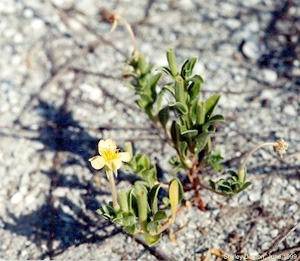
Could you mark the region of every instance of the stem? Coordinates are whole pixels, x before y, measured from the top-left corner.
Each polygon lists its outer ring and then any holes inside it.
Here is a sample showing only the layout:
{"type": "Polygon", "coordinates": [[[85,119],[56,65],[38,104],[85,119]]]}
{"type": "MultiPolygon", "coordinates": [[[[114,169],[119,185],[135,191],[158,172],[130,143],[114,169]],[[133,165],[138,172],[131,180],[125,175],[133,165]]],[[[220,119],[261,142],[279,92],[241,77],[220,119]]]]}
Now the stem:
{"type": "Polygon", "coordinates": [[[111,190],[113,205],[114,209],[118,210],[120,207],[117,200],[117,196],[115,184],[113,171],[109,169],[107,171],[107,176],[108,176],[111,188],[111,190]]]}
{"type": "Polygon", "coordinates": [[[252,149],[246,156],[243,161],[238,171],[238,177],[240,182],[244,182],[245,180],[245,170],[246,164],[251,155],[256,151],[261,148],[267,146],[276,146],[279,144],[276,142],[267,142],[262,144],[261,144],[252,149]]]}
{"type": "Polygon", "coordinates": [[[134,48],[134,53],[137,53],[138,51],[136,40],[134,33],[130,24],[124,19],[120,17],[118,18],[120,22],[122,22],[129,33],[131,41],[132,41],[134,48]]]}
{"type": "MultiPolygon", "coordinates": [[[[160,228],[158,232],[152,233],[150,234],[153,236],[159,235],[160,234],[166,230],[171,224],[173,224],[174,221],[172,217],[170,217],[166,223],[160,228]]],[[[177,210],[176,215],[176,216],[180,214],[180,212],[189,207],[190,207],[190,204],[185,203],[187,204],[183,205],[177,210]]],[[[197,199],[194,199],[192,202],[190,202],[192,206],[196,201],[197,203],[197,199]]]]}

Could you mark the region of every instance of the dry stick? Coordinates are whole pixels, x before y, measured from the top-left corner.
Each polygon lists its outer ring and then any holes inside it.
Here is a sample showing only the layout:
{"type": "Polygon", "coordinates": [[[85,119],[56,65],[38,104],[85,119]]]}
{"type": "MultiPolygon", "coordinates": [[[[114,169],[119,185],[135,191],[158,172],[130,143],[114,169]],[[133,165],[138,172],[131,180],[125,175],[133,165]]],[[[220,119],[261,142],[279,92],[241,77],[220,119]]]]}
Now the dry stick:
{"type": "Polygon", "coordinates": [[[300,227],[300,222],[297,223],[297,224],[284,235],[279,237],[274,243],[271,248],[261,255],[263,260],[264,258],[265,260],[265,257],[273,252],[274,252],[275,249],[289,236],[299,227],[300,227]]]}
{"type": "MultiPolygon", "coordinates": [[[[288,253],[292,253],[299,252],[300,251],[300,247],[299,246],[295,246],[297,247],[294,247],[282,250],[283,251],[274,252],[271,256],[265,257],[262,259],[260,260],[267,260],[271,258],[275,258],[282,260],[287,260],[285,255],[290,254],[288,253]],[[283,259],[282,257],[283,255],[283,259]]],[[[299,261],[300,259],[300,254],[297,259],[291,259],[295,261],[299,261]]],[[[270,259],[272,260],[274,259],[270,259]]],[[[289,260],[291,260],[290,258],[289,260]]]]}

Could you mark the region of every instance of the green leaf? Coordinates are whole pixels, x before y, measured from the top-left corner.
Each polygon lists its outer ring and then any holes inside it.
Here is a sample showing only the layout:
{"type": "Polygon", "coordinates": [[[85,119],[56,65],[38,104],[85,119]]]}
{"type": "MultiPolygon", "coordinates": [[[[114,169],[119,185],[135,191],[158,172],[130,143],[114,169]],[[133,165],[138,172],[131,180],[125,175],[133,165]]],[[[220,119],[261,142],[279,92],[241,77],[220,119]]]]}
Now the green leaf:
{"type": "Polygon", "coordinates": [[[169,108],[167,107],[165,107],[159,111],[158,116],[159,120],[165,129],[169,118],[169,108]]]}
{"type": "Polygon", "coordinates": [[[177,76],[175,80],[175,96],[176,102],[181,102],[179,103],[186,104],[187,102],[188,94],[186,90],[185,85],[184,79],[180,76],[177,76]]]}
{"type": "Polygon", "coordinates": [[[180,123],[179,123],[175,121],[173,121],[171,127],[171,135],[174,142],[177,147],[179,146],[179,143],[181,139],[181,127],[180,123]]]}
{"type": "Polygon", "coordinates": [[[128,213],[129,210],[128,205],[127,195],[125,191],[126,190],[120,189],[122,190],[119,190],[117,195],[118,201],[119,204],[122,211],[122,212],[127,213],[128,213]]]}
{"type": "Polygon", "coordinates": [[[225,118],[221,115],[216,115],[214,116],[209,119],[208,118],[207,124],[206,122],[203,126],[203,130],[207,130],[210,125],[215,122],[225,122],[225,118]]]}
{"type": "Polygon", "coordinates": [[[132,77],[138,80],[139,76],[135,73],[131,72],[127,72],[122,75],[125,77],[132,77]]]}
{"type": "Polygon", "coordinates": [[[161,186],[162,185],[158,184],[154,186],[153,186],[149,193],[150,205],[152,212],[154,215],[158,210],[158,194],[161,186]]]}
{"type": "Polygon", "coordinates": [[[156,69],[164,72],[167,74],[167,75],[172,76],[172,72],[171,71],[168,67],[163,66],[156,69]]]}
{"type": "Polygon", "coordinates": [[[132,235],[135,234],[136,226],[135,224],[131,226],[123,226],[123,230],[127,233],[132,235]]]}
{"type": "Polygon", "coordinates": [[[157,180],[157,174],[156,167],[154,166],[149,167],[151,168],[145,169],[142,171],[138,173],[138,176],[142,178],[147,182],[149,187],[152,188],[155,184],[157,180]]]}
{"type": "Polygon", "coordinates": [[[196,57],[191,58],[190,60],[186,60],[183,65],[181,70],[181,74],[183,78],[186,78],[191,76],[192,75],[195,64],[196,63],[198,58],[196,57]]]}
{"type": "Polygon", "coordinates": [[[243,190],[250,186],[252,183],[251,182],[247,182],[243,184],[242,189],[243,190]]]}
{"type": "Polygon", "coordinates": [[[125,83],[125,86],[131,89],[135,90],[136,88],[136,86],[130,83],[125,83]]]}
{"type": "Polygon", "coordinates": [[[138,106],[144,111],[145,111],[148,105],[148,102],[141,98],[135,101],[138,106]]]}
{"type": "Polygon", "coordinates": [[[198,135],[198,130],[192,129],[193,130],[188,130],[181,132],[181,135],[186,136],[188,136],[193,137],[198,135]]]}
{"type": "Polygon", "coordinates": [[[169,196],[171,208],[172,217],[173,221],[175,218],[178,204],[179,204],[183,197],[183,188],[181,183],[178,178],[174,178],[170,181],[169,186],[169,196]]]}
{"type": "Polygon", "coordinates": [[[154,220],[152,221],[150,221],[147,225],[147,232],[151,233],[155,233],[154,234],[158,232],[160,227],[161,227],[160,223],[154,220]]]}
{"type": "Polygon", "coordinates": [[[172,82],[170,85],[164,85],[162,88],[162,90],[168,90],[175,98],[175,90],[172,82]]]}
{"type": "Polygon", "coordinates": [[[140,170],[149,168],[150,165],[148,157],[144,154],[140,153],[139,155],[138,153],[137,161],[138,169],[140,169],[140,170]]]}
{"type": "Polygon", "coordinates": [[[156,212],[154,217],[154,221],[162,221],[167,219],[167,215],[165,211],[160,211],[156,212]]]}
{"type": "Polygon", "coordinates": [[[140,95],[142,99],[146,105],[145,107],[154,102],[153,98],[147,93],[142,92],[141,94],[140,92],[140,95]]]}
{"type": "Polygon", "coordinates": [[[182,165],[180,165],[172,169],[172,173],[175,174],[181,170],[182,169],[182,165]]]}
{"type": "Polygon", "coordinates": [[[180,165],[180,158],[179,160],[178,156],[173,156],[175,157],[172,157],[169,161],[170,164],[174,166],[176,166],[180,165]]]}
{"type": "Polygon", "coordinates": [[[222,184],[218,184],[218,185],[220,189],[220,190],[224,191],[228,191],[232,192],[232,188],[228,185],[222,184]]]}
{"type": "Polygon", "coordinates": [[[199,75],[195,75],[189,80],[195,83],[194,84],[200,85],[204,83],[204,82],[203,78],[199,75]]]}
{"type": "Polygon", "coordinates": [[[196,138],[195,154],[196,154],[202,151],[205,147],[208,141],[209,135],[210,134],[204,133],[201,134],[196,137],[196,138]]]}
{"type": "Polygon", "coordinates": [[[173,77],[176,77],[178,74],[176,63],[175,55],[173,50],[174,49],[170,48],[167,51],[167,58],[170,70],[173,77]]]}
{"type": "Polygon", "coordinates": [[[183,64],[181,68],[181,75],[184,79],[185,75],[185,67],[186,69],[188,62],[189,64],[189,61],[191,60],[187,59],[183,62],[183,64]]]}
{"type": "Polygon", "coordinates": [[[128,204],[129,212],[131,212],[135,214],[137,216],[138,213],[137,206],[136,198],[134,196],[134,189],[135,188],[131,187],[127,194],[128,200],[128,204]]]}
{"type": "Polygon", "coordinates": [[[136,224],[136,218],[134,214],[133,213],[129,213],[128,215],[123,218],[123,222],[124,226],[132,226],[136,224]]]}
{"type": "Polygon", "coordinates": [[[210,185],[213,190],[215,191],[216,187],[215,184],[216,183],[211,180],[209,180],[210,185]]]}
{"type": "Polygon", "coordinates": [[[187,151],[188,143],[185,141],[180,141],[179,144],[178,148],[180,153],[181,158],[184,160],[187,158],[187,151]]]}
{"type": "Polygon", "coordinates": [[[201,102],[198,103],[196,107],[196,110],[197,122],[199,125],[203,125],[205,122],[205,112],[206,114],[205,107],[205,103],[201,101],[201,102]]]}
{"type": "Polygon", "coordinates": [[[170,205],[170,201],[168,197],[163,197],[162,200],[163,203],[166,207],[170,205]]]}
{"type": "Polygon", "coordinates": [[[137,201],[138,211],[138,216],[140,224],[142,230],[146,231],[147,229],[147,224],[148,216],[147,212],[148,208],[148,192],[145,186],[135,184],[134,187],[134,194],[137,201]]]}
{"type": "Polygon", "coordinates": [[[151,87],[156,86],[162,75],[162,73],[158,73],[154,75],[154,76],[150,78],[149,83],[149,84],[151,87]]]}
{"type": "Polygon", "coordinates": [[[138,67],[140,70],[142,75],[144,75],[146,71],[146,65],[145,58],[143,54],[140,54],[138,58],[138,67]]]}
{"type": "Polygon", "coordinates": [[[221,96],[220,94],[216,94],[212,96],[205,101],[205,107],[206,115],[206,119],[209,119],[212,115],[218,103],[221,96]]]}
{"type": "Polygon", "coordinates": [[[169,107],[173,107],[177,109],[181,114],[187,114],[188,110],[187,106],[180,102],[169,102],[169,107]]]}
{"type": "Polygon", "coordinates": [[[161,238],[162,234],[161,234],[154,236],[153,236],[148,233],[145,233],[143,234],[146,241],[149,247],[150,246],[151,246],[157,243],[161,238]]]}

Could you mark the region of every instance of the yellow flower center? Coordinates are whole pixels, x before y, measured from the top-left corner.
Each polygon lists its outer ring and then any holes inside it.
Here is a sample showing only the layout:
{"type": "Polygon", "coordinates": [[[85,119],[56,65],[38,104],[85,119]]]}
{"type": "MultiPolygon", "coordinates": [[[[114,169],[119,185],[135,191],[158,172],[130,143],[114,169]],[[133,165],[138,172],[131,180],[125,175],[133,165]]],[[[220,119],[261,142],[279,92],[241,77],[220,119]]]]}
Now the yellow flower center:
{"type": "Polygon", "coordinates": [[[118,150],[113,150],[109,148],[105,148],[107,149],[102,149],[100,152],[100,154],[105,160],[106,161],[112,160],[117,158],[118,152],[118,150]]]}

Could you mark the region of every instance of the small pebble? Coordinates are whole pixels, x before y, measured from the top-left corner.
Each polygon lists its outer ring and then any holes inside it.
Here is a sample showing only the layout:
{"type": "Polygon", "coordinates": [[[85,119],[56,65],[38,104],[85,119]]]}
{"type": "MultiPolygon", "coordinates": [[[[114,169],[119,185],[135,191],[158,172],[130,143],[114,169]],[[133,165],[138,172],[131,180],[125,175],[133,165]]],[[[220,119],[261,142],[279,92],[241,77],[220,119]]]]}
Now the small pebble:
{"type": "Polygon", "coordinates": [[[264,80],[270,83],[273,83],[277,81],[277,75],[276,71],[268,69],[264,69],[262,72],[264,80]]]}
{"type": "Polygon", "coordinates": [[[24,195],[22,193],[18,192],[14,194],[11,198],[10,202],[13,204],[17,204],[21,202],[23,198],[24,195]]]}
{"type": "Polygon", "coordinates": [[[257,42],[252,41],[248,41],[244,43],[242,47],[243,54],[247,57],[251,59],[257,59],[261,57],[261,49],[257,42]]]}
{"type": "Polygon", "coordinates": [[[283,110],[284,113],[290,116],[297,116],[297,112],[296,110],[292,104],[289,104],[285,106],[283,110]]]}

